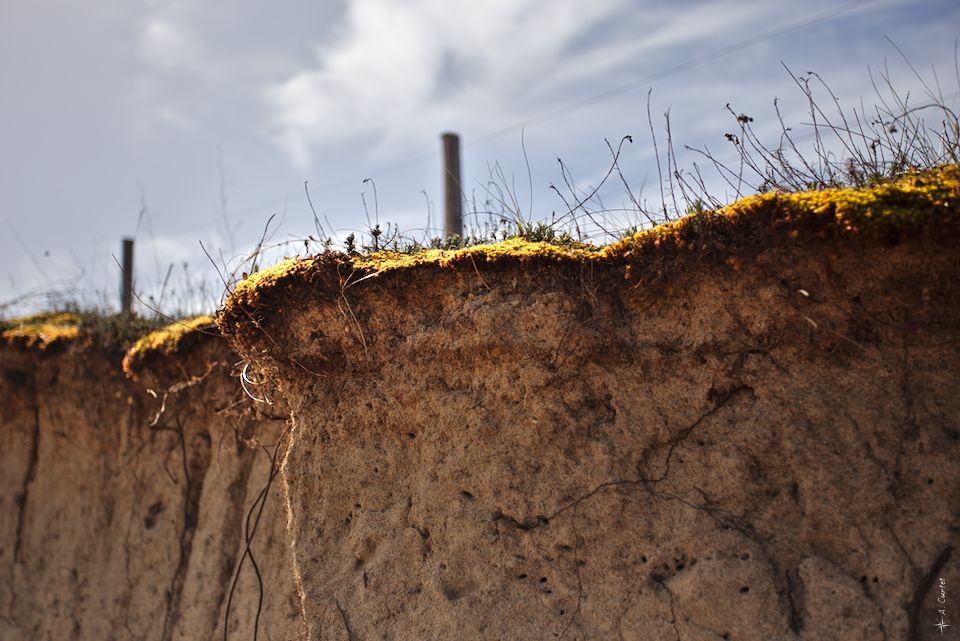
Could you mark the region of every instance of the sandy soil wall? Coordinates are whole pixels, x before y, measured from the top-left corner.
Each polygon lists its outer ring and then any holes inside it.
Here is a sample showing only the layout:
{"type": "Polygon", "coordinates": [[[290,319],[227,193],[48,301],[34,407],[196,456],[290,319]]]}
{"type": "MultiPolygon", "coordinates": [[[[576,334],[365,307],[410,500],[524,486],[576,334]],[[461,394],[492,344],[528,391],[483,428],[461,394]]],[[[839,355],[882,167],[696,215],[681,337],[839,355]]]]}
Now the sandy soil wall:
{"type": "Polygon", "coordinates": [[[954,165],[868,189],[760,195],[598,248],[517,240],[460,250],[349,256],[330,253],[257,271],[235,287],[217,321],[238,354],[199,320],[145,337],[120,365],[121,353],[78,326],[0,329],[0,640],[125,639],[424,640],[431,639],[715,641],[925,640],[941,638],[936,623],[960,623],[960,245],[960,169],[954,165]]]}
{"type": "Polygon", "coordinates": [[[796,242],[697,263],[641,287],[624,278],[624,265],[540,261],[420,266],[360,280],[332,264],[283,281],[223,324],[240,328],[235,338],[280,386],[291,407],[295,429],[282,476],[291,502],[293,547],[311,639],[875,640],[936,638],[938,581],[960,586],[960,285],[960,252],[954,242],[929,237],[881,242],[796,242]]]}
{"type": "MultiPolygon", "coordinates": [[[[245,520],[268,482],[274,445],[285,438],[285,416],[252,413],[230,372],[236,358],[220,338],[193,345],[189,353],[154,359],[135,382],[126,378],[119,364],[124,353],[81,341],[43,351],[7,345],[0,354],[0,638],[13,640],[158,640],[222,638],[228,600],[239,561],[246,553],[245,520]]],[[[293,585],[284,503],[279,486],[272,486],[250,546],[264,585],[260,630],[270,629],[268,639],[302,639],[300,604],[293,585]]],[[[252,639],[260,592],[251,560],[247,555],[230,605],[229,638],[252,639]]]]}

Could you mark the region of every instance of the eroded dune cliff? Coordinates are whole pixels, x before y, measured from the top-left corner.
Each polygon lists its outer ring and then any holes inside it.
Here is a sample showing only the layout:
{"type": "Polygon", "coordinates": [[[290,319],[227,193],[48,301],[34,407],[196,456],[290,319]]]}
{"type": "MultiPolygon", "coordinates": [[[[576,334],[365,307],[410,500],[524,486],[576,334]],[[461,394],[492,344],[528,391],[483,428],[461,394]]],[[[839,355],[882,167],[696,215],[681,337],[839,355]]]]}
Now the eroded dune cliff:
{"type": "MultiPolygon", "coordinates": [[[[130,352],[127,378],[121,366],[123,351],[99,331],[86,333],[75,327],[82,319],[62,315],[15,326],[0,354],[1,441],[0,547],[0,639],[223,639],[223,621],[239,560],[246,552],[245,521],[269,478],[274,445],[286,438],[285,414],[253,413],[230,373],[237,359],[207,320],[186,332],[157,332],[145,348],[130,352]]],[[[266,586],[260,625],[270,627],[272,639],[302,639],[300,605],[294,590],[282,494],[276,486],[267,499],[251,549],[266,586]]],[[[249,556],[232,595],[229,638],[251,638],[260,594],[249,556]]]]}
{"type": "Polygon", "coordinates": [[[935,581],[958,581],[960,412],[960,252],[957,245],[957,173],[952,169],[934,180],[917,179],[869,192],[835,192],[753,198],[718,214],[696,216],[601,251],[515,242],[470,250],[348,259],[335,255],[287,262],[238,286],[219,322],[238,347],[276,381],[290,405],[295,430],[283,473],[290,499],[293,547],[312,639],[919,639],[936,634],[935,581]]]}
{"type": "Polygon", "coordinates": [[[932,639],[953,586],[960,582],[960,169],[949,167],[865,190],[758,196],[643,233],[603,249],[517,240],[455,251],[322,256],[287,261],[240,282],[218,318],[219,333],[204,318],[152,334],[124,354],[99,333],[60,317],[5,326],[0,354],[0,639],[364,639],[815,640],[932,639]]]}

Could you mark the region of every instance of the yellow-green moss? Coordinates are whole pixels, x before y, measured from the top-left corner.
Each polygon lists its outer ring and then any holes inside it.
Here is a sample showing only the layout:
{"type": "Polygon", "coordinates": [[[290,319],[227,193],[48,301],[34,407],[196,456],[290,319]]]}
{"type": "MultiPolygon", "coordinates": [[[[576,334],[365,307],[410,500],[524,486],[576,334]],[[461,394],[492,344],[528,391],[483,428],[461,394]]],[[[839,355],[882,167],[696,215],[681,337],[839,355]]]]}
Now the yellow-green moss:
{"type": "Polygon", "coordinates": [[[545,242],[531,242],[518,238],[511,238],[503,241],[453,250],[427,249],[415,253],[386,251],[379,252],[369,255],[352,257],[349,262],[351,268],[368,273],[382,273],[394,270],[410,268],[428,264],[435,264],[441,267],[448,267],[454,264],[492,262],[508,258],[522,261],[534,258],[540,259],[577,260],[597,256],[600,250],[593,246],[582,244],[560,244],[545,242]]]}
{"type": "Polygon", "coordinates": [[[123,368],[128,373],[149,354],[170,354],[176,351],[184,338],[204,329],[211,329],[215,327],[214,321],[209,315],[202,315],[193,318],[174,322],[164,327],[143,336],[126,352],[123,362],[123,368]]]}
{"type": "Polygon", "coordinates": [[[7,344],[21,344],[29,348],[45,349],[53,345],[75,340],[80,334],[81,315],[61,312],[40,314],[11,321],[7,321],[0,324],[0,336],[7,344]]]}
{"type": "Polygon", "coordinates": [[[254,302],[257,297],[259,291],[276,286],[279,281],[288,277],[305,273],[313,264],[313,259],[307,258],[300,259],[294,258],[287,258],[277,264],[247,276],[236,285],[227,303],[229,305],[246,305],[254,302]]]}
{"type": "Polygon", "coordinates": [[[739,248],[802,237],[887,235],[924,231],[935,235],[949,228],[954,235],[960,231],[960,166],[951,165],[916,173],[866,189],[832,189],[795,193],[767,193],[750,196],[718,210],[694,214],[644,231],[602,248],[587,245],[527,241],[520,238],[455,250],[426,249],[414,252],[383,251],[361,257],[332,254],[302,259],[289,259],[242,280],[228,299],[219,319],[224,332],[231,334],[249,321],[258,326],[261,319],[250,314],[265,301],[264,296],[268,290],[274,303],[287,290],[326,278],[329,287],[344,287],[364,277],[420,268],[476,267],[481,264],[511,261],[566,262],[592,261],[624,264],[627,273],[638,273],[646,259],[665,260],[683,250],[727,257],[739,248]]]}
{"type": "Polygon", "coordinates": [[[789,228],[788,235],[796,239],[804,227],[830,228],[842,234],[856,234],[868,232],[906,231],[951,220],[957,222],[960,203],[960,166],[952,165],[928,171],[916,173],[866,189],[841,188],[793,193],[768,192],[747,197],[718,210],[691,216],[641,232],[603,249],[606,257],[628,256],[642,249],[661,245],[668,241],[677,246],[684,245],[684,239],[713,227],[741,225],[762,211],[775,211],[774,222],[789,228]]]}

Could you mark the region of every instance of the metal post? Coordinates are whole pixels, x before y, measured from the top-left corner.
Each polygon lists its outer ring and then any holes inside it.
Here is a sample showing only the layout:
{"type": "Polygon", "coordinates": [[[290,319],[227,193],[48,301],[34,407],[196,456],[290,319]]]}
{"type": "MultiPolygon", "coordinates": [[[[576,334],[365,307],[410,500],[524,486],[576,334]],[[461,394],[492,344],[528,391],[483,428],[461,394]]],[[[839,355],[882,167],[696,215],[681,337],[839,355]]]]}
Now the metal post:
{"type": "Polygon", "coordinates": [[[460,172],[460,162],[459,135],[452,133],[444,133],[442,136],[443,156],[444,212],[444,238],[448,238],[454,235],[462,236],[462,194],[460,172]]]}
{"type": "Polygon", "coordinates": [[[131,238],[123,238],[122,244],[121,307],[122,314],[131,315],[133,292],[133,254],[134,240],[131,238]]]}

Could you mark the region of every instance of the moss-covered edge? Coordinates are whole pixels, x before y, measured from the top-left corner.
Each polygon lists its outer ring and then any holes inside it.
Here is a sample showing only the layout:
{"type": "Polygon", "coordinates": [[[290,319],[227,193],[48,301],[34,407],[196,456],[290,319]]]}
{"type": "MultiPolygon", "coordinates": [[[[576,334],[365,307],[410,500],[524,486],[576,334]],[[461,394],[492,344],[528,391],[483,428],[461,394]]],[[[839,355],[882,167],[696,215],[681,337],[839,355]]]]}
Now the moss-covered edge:
{"type": "Polygon", "coordinates": [[[0,321],[0,347],[29,350],[39,353],[49,353],[67,349],[97,349],[108,353],[121,355],[140,337],[158,327],[158,321],[121,315],[108,315],[62,311],[54,311],[11,320],[0,321]]]}
{"type": "Polygon", "coordinates": [[[906,234],[923,234],[954,238],[960,235],[960,166],[952,165],[915,173],[866,189],[834,189],[793,193],[767,193],[749,196],[719,210],[699,213],[643,231],[606,247],[526,241],[520,238],[455,250],[427,249],[409,253],[386,251],[364,256],[350,256],[333,252],[309,258],[288,259],[252,275],[238,283],[215,320],[205,315],[175,322],[158,329],[156,321],[66,312],[51,312],[0,323],[0,344],[44,352],[79,342],[122,352],[124,371],[133,376],[150,358],[174,355],[205,335],[219,333],[234,335],[246,324],[256,327],[261,322],[257,310],[264,301],[324,274],[343,288],[388,272],[451,268],[465,265],[475,269],[482,264],[595,262],[623,266],[625,278],[643,281],[644,269],[692,253],[701,258],[712,255],[734,256],[738,251],[786,240],[830,237],[875,239],[898,238],[906,234]]]}
{"type": "Polygon", "coordinates": [[[58,352],[64,349],[99,349],[121,357],[123,370],[129,377],[139,373],[151,360],[178,354],[190,349],[206,336],[221,336],[211,315],[202,315],[165,324],[155,320],[134,318],[120,315],[108,316],[70,312],[50,312],[0,322],[0,347],[26,350],[41,354],[58,352]]]}
{"type": "Polygon", "coordinates": [[[74,341],[80,336],[80,326],[83,320],[79,314],[66,312],[51,312],[17,319],[0,323],[0,337],[5,344],[13,346],[20,346],[32,349],[46,350],[50,348],[74,341]]]}
{"type": "Polygon", "coordinates": [[[850,188],[790,193],[767,193],[750,196],[718,210],[699,213],[643,231],[603,248],[579,244],[565,245],[542,242],[529,242],[519,238],[454,250],[427,249],[411,253],[386,251],[364,256],[330,253],[308,258],[290,258],[241,280],[227,299],[216,321],[225,335],[234,336],[261,323],[259,309],[300,284],[323,280],[339,282],[342,288],[385,273],[429,268],[440,269],[464,266],[475,269],[482,264],[529,262],[545,263],[593,261],[623,268],[625,278],[643,281],[644,272],[662,271],[665,262],[682,262],[692,253],[700,259],[715,256],[731,259],[740,251],[749,251],[778,242],[832,237],[884,241],[916,233],[950,238],[960,235],[960,166],[950,165],[915,173],[863,190],[850,188]]]}
{"type": "Polygon", "coordinates": [[[176,321],[143,336],[126,351],[122,363],[123,372],[130,377],[136,377],[152,360],[177,354],[192,347],[205,336],[214,335],[219,336],[219,331],[213,318],[208,315],[200,315],[195,317],[176,321]]]}
{"type": "Polygon", "coordinates": [[[804,235],[854,237],[869,239],[888,239],[908,234],[930,231],[935,234],[956,233],[960,228],[960,165],[950,165],[912,174],[867,189],[840,188],[792,193],[771,192],[749,196],[716,211],[691,215],[672,223],[639,233],[603,249],[607,255],[626,258],[636,253],[669,245],[682,248],[719,232],[731,235],[740,232],[751,240],[760,240],[760,236],[745,233],[760,230],[771,240],[777,237],[799,238],[804,235]]]}

